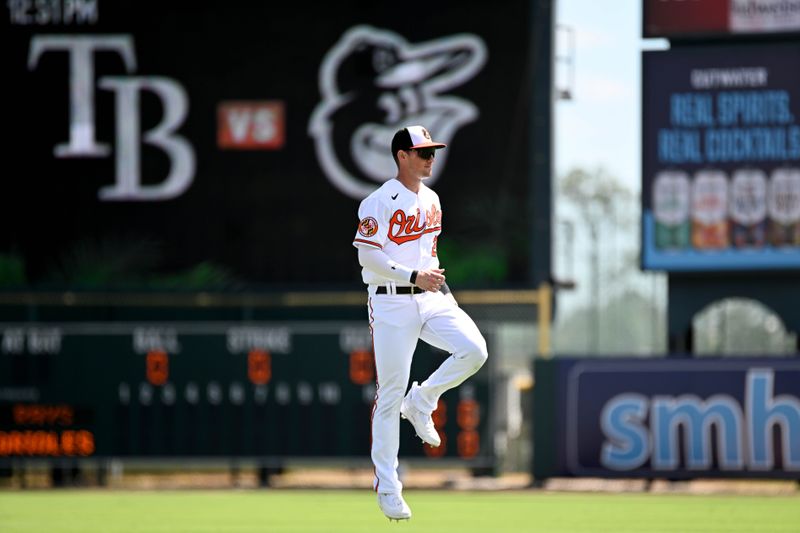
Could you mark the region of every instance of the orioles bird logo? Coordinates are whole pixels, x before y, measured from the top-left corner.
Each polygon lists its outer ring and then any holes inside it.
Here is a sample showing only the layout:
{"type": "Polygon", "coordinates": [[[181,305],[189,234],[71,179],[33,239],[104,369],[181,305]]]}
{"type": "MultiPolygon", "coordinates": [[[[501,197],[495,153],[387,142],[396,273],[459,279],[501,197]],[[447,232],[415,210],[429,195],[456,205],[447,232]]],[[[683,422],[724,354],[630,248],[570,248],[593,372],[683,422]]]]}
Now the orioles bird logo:
{"type": "MultiPolygon", "coordinates": [[[[461,126],[476,119],[480,113],[471,101],[445,93],[473,78],[486,63],[487,51],[483,39],[471,34],[458,34],[412,45],[396,33],[361,24],[348,30],[324,58],[320,67],[319,80],[322,99],[311,115],[308,134],[314,138],[317,157],[324,172],[333,185],[343,193],[355,199],[362,199],[395,174],[396,169],[389,147],[394,133],[406,125],[422,123],[435,132],[437,140],[447,144],[461,126]]],[[[437,154],[437,163],[429,182],[434,183],[445,164],[447,154],[445,150],[437,154]]]]}
{"type": "Polygon", "coordinates": [[[377,233],[378,229],[378,223],[375,218],[371,217],[366,217],[360,221],[359,226],[359,233],[363,236],[368,238],[373,236],[377,233]]]}

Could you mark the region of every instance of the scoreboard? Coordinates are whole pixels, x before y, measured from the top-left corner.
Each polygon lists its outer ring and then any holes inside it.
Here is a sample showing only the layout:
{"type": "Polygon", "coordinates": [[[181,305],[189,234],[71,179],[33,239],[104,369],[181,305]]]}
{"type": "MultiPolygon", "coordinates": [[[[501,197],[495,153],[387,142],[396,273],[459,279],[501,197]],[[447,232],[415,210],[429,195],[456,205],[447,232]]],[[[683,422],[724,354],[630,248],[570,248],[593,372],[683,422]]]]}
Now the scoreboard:
{"type": "MultiPolygon", "coordinates": [[[[325,322],[255,322],[0,324],[0,462],[18,458],[178,458],[182,457],[241,458],[275,461],[294,458],[369,458],[371,410],[375,394],[375,372],[370,333],[364,322],[325,322]]],[[[488,466],[492,460],[489,413],[489,363],[462,386],[443,395],[433,417],[443,440],[439,449],[422,444],[409,424],[401,424],[401,455],[408,457],[461,460],[468,466],[488,466]]],[[[412,379],[422,381],[448,354],[419,342],[412,367],[412,379]]]]}

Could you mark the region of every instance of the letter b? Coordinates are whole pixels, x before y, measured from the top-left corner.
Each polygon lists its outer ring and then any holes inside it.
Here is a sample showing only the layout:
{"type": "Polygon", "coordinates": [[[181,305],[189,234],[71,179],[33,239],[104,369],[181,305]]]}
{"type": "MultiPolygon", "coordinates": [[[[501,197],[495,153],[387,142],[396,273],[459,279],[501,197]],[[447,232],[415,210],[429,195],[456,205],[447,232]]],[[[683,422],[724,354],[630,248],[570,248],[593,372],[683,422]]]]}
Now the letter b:
{"type": "Polygon", "coordinates": [[[160,77],[113,77],[100,78],[99,87],[116,92],[116,183],[112,186],[103,187],[99,192],[99,199],[104,200],[129,201],[152,201],[167,200],[181,195],[192,183],[195,169],[195,155],[191,146],[184,138],[174,134],[186,117],[188,109],[188,98],[182,86],[171,79],[160,77]],[[154,128],[144,133],[143,142],[162,149],[168,156],[171,162],[169,174],[163,182],[155,185],[145,185],[141,184],[140,153],[140,93],[145,90],[150,91],[160,98],[164,112],[163,120],[154,128]]]}

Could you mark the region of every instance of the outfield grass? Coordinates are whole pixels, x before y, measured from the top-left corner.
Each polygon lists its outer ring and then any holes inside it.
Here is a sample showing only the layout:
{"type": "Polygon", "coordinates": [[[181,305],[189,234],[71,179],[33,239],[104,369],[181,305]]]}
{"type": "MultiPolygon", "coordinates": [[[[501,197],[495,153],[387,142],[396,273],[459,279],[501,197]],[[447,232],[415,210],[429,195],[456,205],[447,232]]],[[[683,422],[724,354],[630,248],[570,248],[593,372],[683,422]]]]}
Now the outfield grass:
{"type": "Polygon", "coordinates": [[[800,532],[800,496],[714,496],[663,494],[554,493],[541,491],[487,492],[406,491],[405,495],[415,515],[409,522],[389,523],[379,510],[373,494],[368,491],[332,491],[268,490],[254,491],[147,491],[83,490],[0,492],[0,532],[11,533],[230,532],[372,532],[379,531],[445,533],[544,532],[553,533],[572,532],[701,533],[724,532],[800,532]]]}

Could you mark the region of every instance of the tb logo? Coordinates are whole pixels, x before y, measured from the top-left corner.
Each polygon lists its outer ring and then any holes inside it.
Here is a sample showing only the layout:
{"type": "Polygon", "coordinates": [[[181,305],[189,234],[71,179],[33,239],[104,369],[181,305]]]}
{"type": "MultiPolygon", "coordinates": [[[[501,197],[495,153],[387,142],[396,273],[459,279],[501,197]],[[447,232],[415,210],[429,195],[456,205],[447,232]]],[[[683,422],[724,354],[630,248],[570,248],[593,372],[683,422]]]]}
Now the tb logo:
{"type": "MultiPolygon", "coordinates": [[[[195,171],[195,155],[191,144],[184,138],[175,134],[186,118],[188,107],[188,97],[183,87],[173,79],[153,76],[105,76],[98,79],[98,88],[115,92],[116,134],[116,180],[114,185],[102,187],[97,195],[104,201],[163,201],[179,196],[192,184],[195,171]],[[142,142],[163,150],[170,160],[170,170],[165,180],[157,184],[141,184],[140,151],[142,142]],[[140,126],[140,96],[143,90],[153,93],[161,100],[164,115],[160,123],[152,129],[142,134],[140,126]]],[[[132,36],[123,35],[37,35],[32,38],[28,58],[28,69],[34,71],[42,54],[53,51],[68,52],[70,64],[70,128],[69,141],[55,146],[54,155],[59,158],[84,157],[109,157],[111,148],[95,139],[94,102],[94,52],[116,52],[122,59],[128,73],[137,69],[132,36]]]]}

